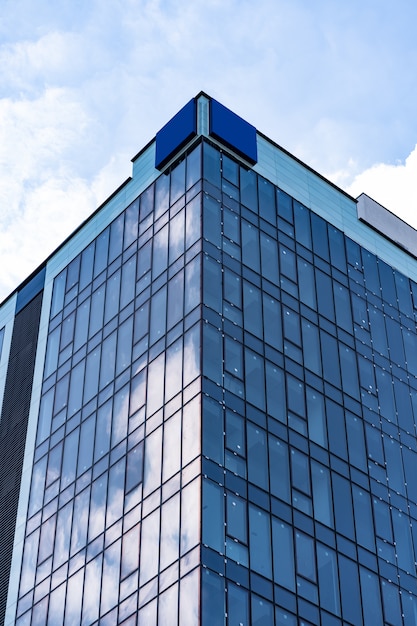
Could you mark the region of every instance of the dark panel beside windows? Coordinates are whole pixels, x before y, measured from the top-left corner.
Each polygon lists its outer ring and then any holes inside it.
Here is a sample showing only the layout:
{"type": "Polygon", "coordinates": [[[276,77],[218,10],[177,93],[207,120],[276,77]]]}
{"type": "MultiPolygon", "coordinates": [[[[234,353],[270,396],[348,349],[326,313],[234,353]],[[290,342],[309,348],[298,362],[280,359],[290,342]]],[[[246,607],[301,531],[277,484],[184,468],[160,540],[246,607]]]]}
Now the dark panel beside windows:
{"type": "Polygon", "coordinates": [[[0,425],[0,556],[0,624],[4,621],[17,511],[27,427],[29,413],[39,325],[43,291],[40,291],[15,317],[0,425]]]}
{"type": "Polygon", "coordinates": [[[46,268],[44,266],[35,276],[21,288],[19,290],[17,295],[16,310],[16,314],[22,310],[39,292],[43,290],[45,279],[46,268]]]}

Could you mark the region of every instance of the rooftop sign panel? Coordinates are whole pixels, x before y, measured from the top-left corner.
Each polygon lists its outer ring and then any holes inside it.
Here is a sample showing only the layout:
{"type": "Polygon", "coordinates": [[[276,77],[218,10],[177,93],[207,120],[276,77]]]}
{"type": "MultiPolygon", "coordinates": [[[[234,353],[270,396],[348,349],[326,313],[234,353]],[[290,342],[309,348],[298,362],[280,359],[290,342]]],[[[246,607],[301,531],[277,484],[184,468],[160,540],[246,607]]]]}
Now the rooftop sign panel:
{"type": "Polygon", "coordinates": [[[257,162],[257,151],[256,128],[215,100],[211,98],[210,105],[210,135],[229,147],[248,161],[249,163],[254,164],[257,162]]]}
{"type": "MultiPolygon", "coordinates": [[[[207,97],[209,104],[209,116],[208,135],[228,148],[252,165],[256,164],[258,159],[257,150],[257,137],[256,128],[215,100],[207,97]]],[[[192,99],[156,134],[155,149],[155,168],[160,171],[190,140],[197,135],[197,110],[198,97],[192,99]]],[[[200,111],[199,116],[204,118],[207,113],[207,108],[205,112],[200,111]]],[[[201,134],[206,135],[207,131],[207,125],[203,124],[204,129],[201,134]]]]}
{"type": "Polygon", "coordinates": [[[196,104],[195,99],[191,99],[156,135],[156,148],[155,167],[160,171],[172,156],[197,134],[197,127],[196,104]]]}

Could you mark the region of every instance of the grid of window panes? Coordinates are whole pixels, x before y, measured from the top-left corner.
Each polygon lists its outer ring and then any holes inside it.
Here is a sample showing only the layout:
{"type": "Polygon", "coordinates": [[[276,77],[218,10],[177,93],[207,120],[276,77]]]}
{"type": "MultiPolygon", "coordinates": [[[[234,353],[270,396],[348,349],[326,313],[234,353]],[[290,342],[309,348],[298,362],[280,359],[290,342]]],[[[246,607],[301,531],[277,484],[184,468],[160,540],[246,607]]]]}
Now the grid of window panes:
{"type": "Polygon", "coordinates": [[[413,626],[417,623],[416,563],[417,559],[417,336],[417,285],[353,242],[330,224],[211,145],[204,145],[203,251],[203,521],[202,626],[233,625],[281,626],[321,624],[325,626],[383,624],[413,626]]]}
{"type": "Polygon", "coordinates": [[[200,447],[201,384],[200,379],[201,289],[201,146],[197,147],[168,173],[161,176],[55,278],[53,291],[27,523],[16,622],[20,626],[75,624],[143,624],[161,623],[195,625],[199,609],[200,517],[201,466],[200,447]]]}

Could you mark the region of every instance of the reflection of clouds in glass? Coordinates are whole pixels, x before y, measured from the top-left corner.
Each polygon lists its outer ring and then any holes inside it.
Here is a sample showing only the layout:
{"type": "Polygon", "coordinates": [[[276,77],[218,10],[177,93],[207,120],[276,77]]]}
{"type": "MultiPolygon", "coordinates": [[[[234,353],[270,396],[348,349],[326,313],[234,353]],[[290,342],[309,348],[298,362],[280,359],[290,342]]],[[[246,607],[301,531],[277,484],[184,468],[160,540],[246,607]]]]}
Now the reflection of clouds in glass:
{"type": "Polygon", "coordinates": [[[195,548],[182,557],[181,562],[181,572],[184,577],[188,572],[189,572],[199,565],[200,561],[200,548],[198,544],[195,548]]]}
{"type": "Polygon", "coordinates": [[[49,435],[52,418],[53,407],[54,393],[54,388],[51,388],[47,393],[42,396],[39,412],[38,422],[38,426],[37,443],[38,444],[45,440],[48,435],[49,435]]]}
{"type": "Polygon", "coordinates": [[[26,539],[25,542],[21,577],[20,588],[20,596],[24,595],[27,591],[33,587],[36,569],[37,552],[39,535],[39,528],[26,539]]]}
{"type": "Polygon", "coordinates": [[[200,491],[200,480],[196,479],[188,485],[182,489],[181,496],[181,555],[185,554],[192,548],[200,542],[200,508],[201,504],[200,491]]]}
{"type": "Polygon", "coordinates": [[[46,617],[48,605],[48,597],[44,597],[43,599],[36,604],[33,608],[31,626],[43,626],[46,622],[46,617]]]}
{"type": "Polygon", "coordinates": [[[144,482],[143,483],[144,497],[150,493],[156,488],[160,486],[161,480],[162,442],[162,428],[160,427],[146,437],[145,442],[144,482]]]}
{"type": "Polygon", "coordinates": [[[94,455],[94,460],[96,461],[106,454],[109,450],[110,444],[111,423],[112,417],[112,399],[110,399],[100,407],[97,414],[97,422],[95,438],[94,455]]]}
{"type": "Polygon", "coordinates": [[[97,558],[89,562],[86,567],[85,576],[85,590],[83,604],[82,625],[90,624],[97,620],[99,615],[99,605],[100,601],[101,579],[102,556],[101,553],[97,558]]]}
{"type": "Polygon", "coordinates": [[[164,375],[164,354],[162,354],[150,364],[148,370],[147,397],[147,416],[149,416],[163,405],[164,375]]]}
{"type": "Polygon", "coordinates": [[[65,619],[64,626],[73,626],[81,622],[81,604],[83,589],[84,570],[82,569],[68,579],[65,619]]]}
{"type": "Polygon", "coordinates": [[[200,262],[198,257],[186,265],[185,272],[185,314],[191,311],[199,303],[200,297],[200,262]]]}
{"type": "MultiPolygon", "coordinates": [[[[154,600],[148,604],[139,611],[138,620],[139,625],[149,626],[153,626],[157,624],[157,605],[156,600],[154,600]]],[[[194,623],[197,624],[197,622],[194,623]]]]}
{"type": "Polygon", "coordinates": [[[199,623],[199,570],[196,569],[185,577],[180,581],[180,618],[179,623],[183,626],[194,626],[199,623]]]}
{"type": "Polygon", "coordinates": [[[124,238],[125,248],[126,248],[137,239],[138,231],[139,207],[139,200],[135,200],[125,211],[125,221],[124,238]]]}
{"type": "MultiPolygon", "coordinates": [[[[143,481],[143,456],[144,444],[142,440],[141,442],[131,449],[128,453],[127,459],[125,493],[130,492],[133,488],[138,486],[143,481]]],[[[143,437],[143,427],[135,434],[140,436],[138,438],[143,437]]],[[[125,511],[129,509],[125,509],[125,511]]]]}
{"type": "Polygon", "coordinates": [[[115,396],[113,407],[112,424],[111,445],[113,447],[127,436],[127,427],[129,403],[129,385],[125,385],[115,396]]]}
{"type": "Polygon", "coordinates": [[[41,508],[43,501],[47,457],[46,456],[34,465],[31,488],[29,510],[29,516],[33,515],[37,511],[41,508]]]}
{"type": "Polygon", "coordinates": [[[169,205],[169,197],[170,175],[164,175],[159,177],[156,181],[155,190],[155,199],[154,218],[155,220],[159,217],[168,209],[169,205]]]}
{"type": "Polygon", "coordinates": [[[192,381],[200,372],[199,364],[200,356],[200,339],[199,326],[197,325],[185,334],[184,341],[184,387],[192,381]]]}
{"type": "Polygon", "coordinates": [[[105,550],[104,555],[102,580],[101,601],[101,614],[104,614],[116,605],[118,601],[119,582],[120,562],[120,557],[121,541],[120,539],[105,550]]]}
{"type": "MultiPolygon", "coordinates": [[[[139,561],[140,531],[140,524],[138,524],[127,532],[122,539],[122,567],[121,574],[123,578],[132,572],[138,569],[139,561]]],[[[137,583],[136,579],[131,579],[136,589],[136,583],[137,583]]]]}
{"type": "Polygon", "coordinates": [[[53,548],[54,537],[56,520],[56,515],[53,515],[41,525],[41,530],[39,546],[38,563],[42,562],[48,557],[52,554],[53,548]]]}
{"type": "Polygon", "coordinates": [[[179,257],[183,253],[184,247],[184,210],[181,210],[170,222],[169,243],[170,255],[169,262],[171,263],[179,257]]]}
{"type": "Polygon", "coordinates": [[[145,404],[146,396],[146,367],[141,372],[136,375],[132,380],[131,386],[130,401],[130,415],[132,415],[141,407],[145,404]]]}
{"type": "Polygon", "coordinates": [[[88,522],[88,512],[90,488],[88,488],[76,496],[74,507],[73,522],[71,540],[71,555],[73,555],[86,545],[88,522]]]}
{"type": "Polygon", "coordinates": [[[182,345],[182,340],[178,339],[173,345],[168,348],[166,358],[165,390],[165,400],[166,402],[179,392],[182,387],[182,360],[183,356],[182,345]]]}
{"type": "Polygon", "coordinates": [[[152,273],[153,277],[157,276],[167,267],[168,253],[168,227],[166,224],[159,232],[155,234],[153,241],[152,273]]]}
{"type": "Polygon", "coordinates": [[[178,559],[179,547],[179,506],[180,502],[179,495],[178,493],[164,504],[161,509],[161,525],[160,570],[164,569],[169,565],[178,559]]]}
{"type": "Polygon", "coordinates": [[[187,204],[186,209],[186,244],[188,248],[197,240],[200,235],[201,225],[200,215],[201,211],[201,195],[197,195],[192,201],[187,204]]]}
{"type": "Polygon", "coordinates": [[[159,546],[159,518],[160,510],[158,509],[142,521],[142,527],[141,545],[140,564],[140,584],[141,586],[147,582],[157,574],[158,568],[159,546]]]}
{"type": "Polygon", "coordinates": [[[110,469],[108,497],[106,511],[106,528],[110,526],[121,517],[123,513],[124,493],[125,461],[125,459],[122,459],[110,469]]]}
{"type": "Polygon", "coordinates": [[[198,396],[185,405],[183,409],[183,421],[182,444],[182,465],[183,467],[195,458],[201,451],[200,437],[201,415],[200,396],[198,396]]]}
{"type": "Polygon", "coordinates": [[[136,593],[122,602],[119,606],[118,623],[122,623],[126,626],[136,626],[137,598],[137,593],[136,593]],[[128,616],[132,616],[130,620],[125,622],[124,619],[128,617],[128,616]]]}
{"type": "Polygon", "coordinates": [[[51,593],[49,605],[48,616],[48,626],[55,626],[63,623],[63,617],[65,605],[65,600],[66,584],[62,584],[51,593]]]}
{"type": "Polygon", "coordinates": [[[165,589],[170,587],[174,582],[178,580],[179,576],[179,563],[180,562],[176,561],[169,567],[160,573],[159,578],[159,590],[161,594],[165,589]]]}
{"type": "Polygon", "coordinates": [[[61,442],[51,450],[49,454],[47,470],[46,482],[46,486],[50,485],[58,479],[60,475],[61,466],[62,450],[62,442],[61,442]]]}
{"type": "Polygon", "coordinates": [[[73,502],[70,502],[58,512],[58,517],[55,540],[54,555],[54,570],[68,560],[69,548],[71,533],[72,507],[73,502]]]}
{"type": "Polygon", "coordinates": [[[176,618],[178,609],[178,583],[176,583],[158,597],[158,626],[176,626],[177,622],[176,618]]]}
{"type": "Polygon", "coordinates": [[[88,535],[89,541],[96,537],[104,531],[106,498],[107,475],[104,475],[93,483],[91,493],[90,511],[89,530],[88,535]]]}
{"type": "Polygon", "coordinates": [[[163,450],[163,483],[173,476],[180,470],[181,450],[181,413],[178,412],[164,423],[163,450]]]}

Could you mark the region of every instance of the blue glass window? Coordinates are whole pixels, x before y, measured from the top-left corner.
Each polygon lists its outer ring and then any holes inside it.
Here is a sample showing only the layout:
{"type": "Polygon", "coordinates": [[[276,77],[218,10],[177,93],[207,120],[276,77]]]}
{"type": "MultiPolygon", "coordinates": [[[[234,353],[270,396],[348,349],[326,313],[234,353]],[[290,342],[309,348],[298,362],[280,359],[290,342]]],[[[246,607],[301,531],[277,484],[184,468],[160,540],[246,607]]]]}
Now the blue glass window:
{"type": "Polygon", "coordinates": [[[227,604],[228,622],[232,626],[250,626],[248,594],[247,590],[232,583],[228,583],[227,588],[227,604]]]}
{"type": "Polygon", "coordinates": [[[376,574],[360,566],[360,576],[362,595],[364,622],[366,624],[383,624],[381,598],[379,584],[376,574]]]}
{"type": "Polygon", "coordinates": [[[224,511],[224,500],[223,489],[218,485],[208,480],[203,480],[203,504],[202,508],[203,514],[203,530],[202,539],[204,544],[221,553],[224,553],[224,522],[225,518],[224,511]]]}
{"type": "Polygon", "coordinates": [[[252,505],[249,505],[249,523],[250,539],[249,543],[250,551],[250,561],[251,569],[268,578],[270,578],[272,574],[271,534],[270,529],[270,516],[264,511],[252,505]]]}
{"type": "Polygon", "coordinates": [[[257,427],[249,421],[247,424],[248,469],[248,479],[254,484],[266,490],[268,489],[268,463],[266,433],[264,430],[257,427]]]}
{"type": "Polygon", "coordinates": [[[332,512],[333,506],[330,485],[330,477],[328,469],[315,461],[311,461],[311,467],[312,483],[313,495],[314,515],[316,519],[325,525],[333,527],[333,519],[332,512]]]}
{"type": "Polygon", "coordinates": [[[343,618],[354,624],[362,624],[362,616],[360,596],[359,576],[357,564],[343,555],[339,555],[339,568],[340,584],[342,608],[343,618]]]}
{"type": "Polygon", "coordinates": [[[292,591],[295,591],[295,569],[294,558],[293,535],[291,526],[272,516],[272,533],[274,564],[274,581],[278,584],[292,591]]]}
{"type": "Polygon", "coordinates": [[[326,546],[319,543],[317,545],[317,555],[318,575],[320,595],[320,603],[322,607],[337,615],[340,615],[339,580],[338,577],[338,572],[335,552],[326,546]]]}
{"type": "Polygon", "coordinates": [[[269,459],[270,483],[271,494],[287,502],[290,502],[290,484],[289,461],[288,448],[286,444],[271,435],[268,437],[269,459]]]}

